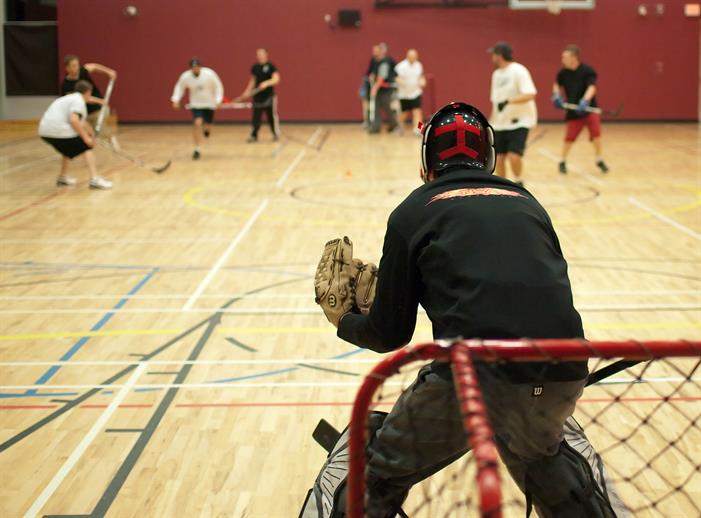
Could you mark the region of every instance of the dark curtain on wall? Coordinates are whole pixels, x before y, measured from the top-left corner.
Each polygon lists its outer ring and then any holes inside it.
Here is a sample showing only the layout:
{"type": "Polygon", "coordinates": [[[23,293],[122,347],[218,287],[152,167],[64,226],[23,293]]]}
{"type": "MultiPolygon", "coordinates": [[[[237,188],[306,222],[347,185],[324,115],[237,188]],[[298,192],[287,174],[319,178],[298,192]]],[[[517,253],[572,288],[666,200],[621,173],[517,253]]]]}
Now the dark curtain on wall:
{"type": "Polygon", "coordinates": [[[58,67],[57,28],[55,24],[39,25],[17,25],[10,23],[4,25],[5,60],[6,72],[6,95],[55,95],[59,94],[57,85],[58,67]]]}

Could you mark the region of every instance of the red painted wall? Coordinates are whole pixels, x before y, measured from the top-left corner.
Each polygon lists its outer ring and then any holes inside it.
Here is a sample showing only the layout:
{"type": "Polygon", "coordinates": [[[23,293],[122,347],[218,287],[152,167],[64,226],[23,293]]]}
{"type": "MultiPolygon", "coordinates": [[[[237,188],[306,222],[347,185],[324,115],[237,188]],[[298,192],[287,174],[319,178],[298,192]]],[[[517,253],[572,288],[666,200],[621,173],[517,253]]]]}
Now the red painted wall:
{"type": "MultiPolygon", "coordinates": [[[[577,43],[584,51],[583,59],[599,70],[600,103],[611,107],[625,101],[625,119],[697,119],[698,109],[699,53],[699,20],[683,17],[683,0],[658,0],[665,5],[665,15],[641,17],[636,13],[639,0],[598,0],[595,11],[565,11],[557,17],[544,12],[518,12],[505,9],[433,9],[375,10],[370,0],[130,0],[139,7],[139,16],[130,19],[122,14],[126,0],[61,0],[58,4],[60,54],[77,53],[84,62],[96,61],[119,70],[113,103],[124,121],[158,121],[185,120],[188,115],[171,111],[169,100],[173,85],[192,55],[198,55],[221,75],[227,96],[234,97],[244,88],[257,46],[266,46],[283,79],[279,88],[280,112],[282,120],[352,120],[360,118],[357,91],[373,42],[386,41],[394,58],[401,58],[408,47],[417,47],[427,72],[435,76],[437,102],[462,99],[487,109],[491,63],[485,49],[499,39],[508,39],[515,49],[515,58],[530,69],[539,90],[538,103],[542,119],[559,119],[561,114],[549,105],[551,85],[559,65],[560,50],[567,43],[577,43]],[[322,19],[327,12],[335,16],[338,8],[357,8],[363,12],[361,29],[331,29],[322,19]]],[[[244,111],[220,112],[219,118],[235,120],[249,117],[244,111]]]]}

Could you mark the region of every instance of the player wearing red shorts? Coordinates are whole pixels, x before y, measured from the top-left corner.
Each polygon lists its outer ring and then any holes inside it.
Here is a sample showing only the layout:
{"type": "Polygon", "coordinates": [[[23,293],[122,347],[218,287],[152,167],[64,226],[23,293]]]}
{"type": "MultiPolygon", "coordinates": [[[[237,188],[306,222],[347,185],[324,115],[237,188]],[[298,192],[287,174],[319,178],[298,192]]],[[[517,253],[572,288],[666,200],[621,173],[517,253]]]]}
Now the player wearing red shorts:
{"type": "Polygon", "coordinates": [[[582,129],[587,128],[596,154],[596,165],[603,173],[607,173],[609,169],[602,157],[601,130],[601,123],[600,114],[585,111],[589,107],[597,107],[596,98],[597,88],[596,84],[597,78],[596,71],[590,66],[580,61],[580,49],[574,45],[569,45],[562,51],[562,61],[563,67],[558,73],[553,88],[552,100],[555,107],[562,109],[565,102],[577,105],[577,110],[566,110],[566,130],[565,139],[559,164],[559,172],[563,174],[567,173],[566,158],[572,146],[582,129]]]}

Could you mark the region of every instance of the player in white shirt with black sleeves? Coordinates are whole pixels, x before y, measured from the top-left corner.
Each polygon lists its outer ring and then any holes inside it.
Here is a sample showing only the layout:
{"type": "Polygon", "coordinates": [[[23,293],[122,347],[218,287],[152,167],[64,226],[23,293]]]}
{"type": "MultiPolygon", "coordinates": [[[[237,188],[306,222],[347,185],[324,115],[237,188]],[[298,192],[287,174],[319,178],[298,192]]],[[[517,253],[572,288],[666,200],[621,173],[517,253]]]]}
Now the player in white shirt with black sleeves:
{"type": "Polygon", "coordinates": [[[189,90],[189,104],[193,117],[193,135],[195,147],[192,157],[195,161],[200,158],[200,147],[204,138],[209,137],[211,125],[214,119],[214,112],[222,102],[224,91],[222,82],[216,72],[210,68],[203,67],[199,58],[193,57],[190,61],[190,69],[182,73],[175,86],[171,99],[174,109],[179,109],[181,100],[187,90],[189,90]]]}
{"type": "Polygon", "coordinates": [[[529,130],[537,125],[537,111],[535,101],[537,91],[528,69],[521,64],[513,61],[513,50],[507,42],[501,41],[489,49],[495,69],[492,75],[490,97],[493,107],[490,122],[494,130],[497,159],[495,172],[498,176],[506,177],[506,163],[508,159],[516,183],[523,186],[522,175],[523,165],[522,161],[529,130]]]}
{"type": "Polygon", "coordinates": [[[423,119],[421,107],[422,105],[422,95],[426,82],[422,63],[418,59],[418,52],[414,49],[409,49],[405,59],[395,66],[395,71],[397,75],[398,95],[400,102],[403,122],[407,115],[411,114],[415,135],[421,135],[418,125],[423,119]]]}
{"type": "Polygon", "coordinates": [[[89,185],[91,189],[108,189],[112,188],[112,183],[98,176],[95,156],[92,150],[95,142],[91,127],[87,123],[87,110],[86,101],[91,98],[93,85],[86,81],[80,79],[75,86],[75,92],[61,97],[53,101],[40,120],[38,133],[40,137],[62,155],[61,171],[56,181],[57,186],[72,186],[77,183],[75,179],[67,175],[69,165],[72,159],[84,153],[91,177],[89,185]]]}

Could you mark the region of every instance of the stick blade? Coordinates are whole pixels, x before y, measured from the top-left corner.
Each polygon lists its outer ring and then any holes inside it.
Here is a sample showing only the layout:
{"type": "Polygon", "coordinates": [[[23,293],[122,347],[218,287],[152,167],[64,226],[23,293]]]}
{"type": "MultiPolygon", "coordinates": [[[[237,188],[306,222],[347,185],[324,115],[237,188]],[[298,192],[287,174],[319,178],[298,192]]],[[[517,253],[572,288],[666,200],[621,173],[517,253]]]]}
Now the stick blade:
{"type": "Polygon", "coordinates": [[[312,436],[317,443],[321,446],[329,453],[330,453],[340,437],[341,433],[325,420],[321,419],[312,434],[312,436]]]}
{"type": "Polygon", "coordinates": [[[171,160],[168,160],[165,164],[159,167],[154,167],[153,166],[152,171],[158,174],[162,174],[164,172],[169,168],[171,164],[171,160]]]}

